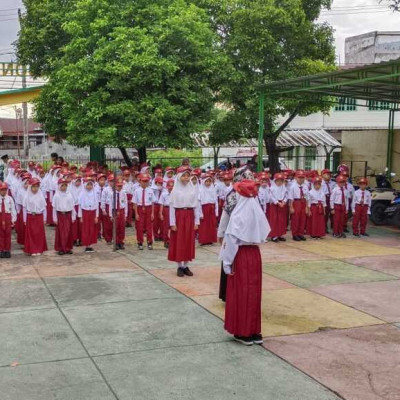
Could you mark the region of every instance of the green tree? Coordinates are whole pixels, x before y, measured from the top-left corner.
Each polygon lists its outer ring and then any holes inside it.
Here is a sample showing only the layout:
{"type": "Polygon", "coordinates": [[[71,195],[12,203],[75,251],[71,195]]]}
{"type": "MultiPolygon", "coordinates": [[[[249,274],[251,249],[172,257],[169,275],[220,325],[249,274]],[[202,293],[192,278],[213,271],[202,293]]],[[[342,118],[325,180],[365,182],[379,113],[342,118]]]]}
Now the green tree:
{"type": "Polygon", "coordinates": [[[139,149],[142,160],[146,160],[146,146],[183,148],[192,144],[190,134],[195,132],[209,120],[221,74],[217,71],[224,71],[225,58],[219,50],[217,36],[210,26],[209,17],[204,10],[185,0],[140,0],[133,2],[129,0],[81,0],[73,2],[58,0],[24,0],[27,12],[22,19],[22,28],[18,43],[19,59],[32,66],[33,74],[48,77],[48,82],[36,104],[36,117],[50,134],[65,138],[76,145],[113,146],[119,147],[125,156],[124,148],[134,146],[139,149]],[[52,10],[51,4],[60,8],[47,15],[46,10],[52,10]],[[40,38],[37,43],[26,35],[40,38]]]}
{"type": "MultiPolygon", "coordinates": [[[[214,28],[220,39],[221,47],[231,63],[233,71],[221,87],[219,100],[227,104],[229,110],[224,120],[219,122],[218,129],[224,132],[230,131],[236,136],[256,136],[258,131],[258,98],[259,88],[266,83],[334,69],[335,56],[332,29],[328,24],[317,23],[321,8],[330,8],[331,0],[254,0],[250,1],[240,0],[199,0],[199,4],[204,7],[212,18],[214,28]]],[[[289,99],[281,100],[267,98],[265,106],[264,141],[269,157],[270,168],[274,172],[279,169],[279,153],[288,149],[278,149],[276,143],[278,136],[297,115],[306,115],[320,110],[326,111],[330,108],[322,101],[304,102],[289,99]],[[281,116],[286,116],[286,120],[279,125],[278,121],[281,116]]]]}

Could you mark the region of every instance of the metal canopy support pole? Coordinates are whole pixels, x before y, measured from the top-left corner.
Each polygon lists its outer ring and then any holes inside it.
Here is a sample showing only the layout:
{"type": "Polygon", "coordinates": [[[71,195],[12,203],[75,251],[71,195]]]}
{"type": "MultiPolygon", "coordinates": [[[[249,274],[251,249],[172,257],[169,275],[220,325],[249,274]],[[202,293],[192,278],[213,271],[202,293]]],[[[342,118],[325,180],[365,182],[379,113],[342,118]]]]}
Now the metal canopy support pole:
{"type": "Polygon", "coordinates": [[[389,112],[389,120],[388,133],[387,154],[387,164],[388,172],[387,170],[388,178],[391,179],[391,178],[393,159],[393,148],[394,126],[394,122],[395,110],[391,109],[389,112]]]}
{"type": "Polygon", "coordinates": [[[261,91],[259,99],[259,125],[258,146],[258,172],[261,172],[263,169],[263,149],[264,127],[264,113],[265,93],[261,91]]]}

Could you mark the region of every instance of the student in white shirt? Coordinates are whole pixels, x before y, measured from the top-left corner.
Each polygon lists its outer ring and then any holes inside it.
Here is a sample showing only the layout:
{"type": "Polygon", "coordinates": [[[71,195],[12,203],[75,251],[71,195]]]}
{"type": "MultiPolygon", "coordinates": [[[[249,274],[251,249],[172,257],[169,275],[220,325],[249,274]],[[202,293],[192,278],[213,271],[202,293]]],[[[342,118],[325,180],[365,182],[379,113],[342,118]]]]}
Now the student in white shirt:
{"type": "Polygon", "coordinates": [[[353,235],[357,237],[362,236],[370,236],[366,231],[368,216],[371,212],[371,205],[372,201],[371,194],[366,188],[368,184],[368,180],[365,178],[360,178],[358,181],[359,189],[355,191],[352,203],[353,219],[352,225],[353,231],[353,235]]]}

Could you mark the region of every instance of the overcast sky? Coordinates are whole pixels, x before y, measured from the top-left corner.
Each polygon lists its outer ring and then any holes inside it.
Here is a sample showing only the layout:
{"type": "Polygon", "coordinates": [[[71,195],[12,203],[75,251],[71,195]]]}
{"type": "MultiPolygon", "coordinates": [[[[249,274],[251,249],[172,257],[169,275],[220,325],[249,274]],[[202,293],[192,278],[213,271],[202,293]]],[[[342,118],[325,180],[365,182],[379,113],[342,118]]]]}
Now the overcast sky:
{"type": "MultiPolygon", "coordinates": [[[[379,0],[334,0],[332,10],[323,11],[321,15],[320,21],[326,21],[332,25],[335,30],[337,61],[344,62],[344,42],[345,38],[351,36],[377,30],[385,31],[396,30],[400,30],[400,13],[392,13],[387,7],[387,3],[379,3],[379,0]]],[[[22,7],[22,0],[0,0],[0,61],[9,61],[15,58],[13,54],[12,44],[17,38],[18,31],[19,27],[17,15],[17,11],[18,7],[22,7]]],[[[0,91],[13,84],[9,77],[5,78],[0,77],[0,91]]],[[[14,87],[21,87],[17,80],[14,87]]],[[[5,110],[0,108],[0,113],[5,110]]]]}

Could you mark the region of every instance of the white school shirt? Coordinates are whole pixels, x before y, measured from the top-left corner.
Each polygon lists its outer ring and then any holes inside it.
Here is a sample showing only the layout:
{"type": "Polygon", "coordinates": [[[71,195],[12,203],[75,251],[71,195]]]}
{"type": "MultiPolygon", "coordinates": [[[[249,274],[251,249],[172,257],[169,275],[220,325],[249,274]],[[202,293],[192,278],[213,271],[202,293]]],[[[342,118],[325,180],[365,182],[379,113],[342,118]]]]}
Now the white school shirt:
{"type": "Polygon", "coordinates": [[[270,203],[275,205],[279,203],[278,202],[282,201],[286,203],[288,199],[288,191],[285,185],[278,186],[275,184],[270,190],[270,203]]]}
{"type": "Polygon", "coordinates": [[[352,204],[352,210],[354,214],[355,210],[356,204],[363,204],[368,206],[368,214],[371,214],[371,208],[372,200],[371,193],[367,190],[363,190],[359,189],[355,191],[352,204]],[[362,202],[362,198],[364,192],[364,199],[362,202]]]}
{"type": "MultiPolygon", "coordinates": [[[[116,200],[117,202],[119,198],[119,208],[120,210],[124,210],[125,216],[126,218],[128,214],[128,202],[127,193],[123,190],[119,191],[121,192],[116,191],[116,200]]],[[[114,192],[112,190],[111,193],[107,198],[107,203],[106,203],[109,207],[109,217],[113,217],[114,196],[114,192]]],[[[116,202],[116,207],[118,211],[118,205],[116,202]]]]}
{"type": "Polygon", "coordinates": [[[14,223],[15,222],[17,218],[17,214],[16,207],[14,201],[12,197],[8,195],[4,196],[4,197],[0,195],[0,212],[1,214],[3,200],[4,198],[5,212],[7,214],[11,214],[12,223],[14,223]]]}
{"type": "Polygon", "coordinates": [[[330,195],[335,187],[336,186],[335,182],[331,180],[327,182],[328,181],[323,180],[322,183],[322,189],[325,195],[326,196],[330,196],[330,195]]]}
{"type": "Polygon", "coordinates": [[[164,206],[165,207],[169,207],[170,203],[170,192],[168,190],[164,190],[162,194],[161,195],[160,200],[160,204],[164,206]]]}
{"type": "Polygon", "coordinates": [[[350,201],[354,196],[355,191],[354,186],[350,183],[348,181],[345,185],[345,189],[346,189],[348,193],[348,197],[350,201]]]}
{"type": "Polygon", "coordinates": [[[136,189],[135,186],[134,182],[130,181],[125,181],[123,188],[123,189],[125,192],[125,193],[133,196],[135,189],[136,189]]]}
{"type": "Polygon", "coordinates": [[[103,213],[106,213],[106,204],[108,204],[109,198],[113,193],[113,188],[110,187],[110,186],[106,186],[108,187],[105,187],[102,193],[100,201],[100,207],[103,213]]]}
{"type": "Polygon", "coordinates": [[[154,196],[154,203],[157,204],[162,204],[161,201],[161,196],[163,192],[163,189],[159,190],[158,188],[152,189],[153,190],[154,196]]]}
{"type": "Polygon", "coordinates": [[[100,185],[96,184],[96,186],[94,188],[97,198],[98,203],[100,204],[102,201],[103,193],[107,186],[105,186],[101,187],[100,185]]]}
{"type": "MultiPolygon", "coordinates": [[[[332,192],[330,199],[330,205],[333,210],[335,204],[340,205],[342,205],[342,191],[340,187],[338,186],[336,186],[332,192]]],[[[347,211],[349,206],[348,201],[348,193],[344,187],[343,188],[345,199],[345,205],[347,211]]]]}
{"type": "Polygon", "coordinates": [[[307,200],[308,200],[308,195],[309,191],[306,183],[304,183],[301,185],[300,186],[297,182],[293,182],[288,191],[288,199],[291,200],[301,199],[300,188],[302,186],[304,198],[307,200]]]}
{"type": "Polygon", "coordinates": [[[53,220],[57,222],[57,211],[62,212],[71,212],[72,217],[72,221],[75,221],[76,219],[75,200],[72,194],[68,192],[67,192],[63,194],[59,194],[57,191],[53,198],[52,204],[53,210],[53,220]]]}
{"type": "MultiPolygon", "coordinates": [[[[194,208],[194,220],[195,225],[199,225],[200,223],[201,212],[200,203],[198,203],[198,206],[194,208]]],[[[172,206],[169,207],[170,226],[172,226],[176,225],[176,209],[172,206]]]]}
{"type": "MultiPolygon", "coordinates": [[[[201,188],[200,186],[199,197],[199,202],[201,206],[207,204],[214,204],[215,206],[215,214],[217,217],[219,212],[218,203],[218,197],[215,189],[212,185],[208,188],[204,186],[202,186],[201,188]]],[[[203,218],[202,208],[200,208],[200,218],[203,218]]]]}
{"type": "Polygon", "coordinates": [[[258,193],[258,198],[261,206],[264,211],[265,212],[266,212],[267,206],[270,202],[270,190],[269,186],[265,187],[260,186],[258,193]]]}
{"type": "Polygon", "coordinates": [[[321,203],[325,208],[326,206],[326,196],[322,188],[318,190],[314,189],[312,189],[309,191],[309,195],[308,202],[309,206],[313,204],[317,204],[321,203]]]}
{"type": "Polygon", "coordinates": [[[153,190],[149,187],[144,188],[140,187],[135,190],[133,197],[132,202],[138,206],[150,206],[156,201],[153,190]],[[145,203],[144,205],[142,201],[143,195],[143,191],[145,191],[145,203]]]}

